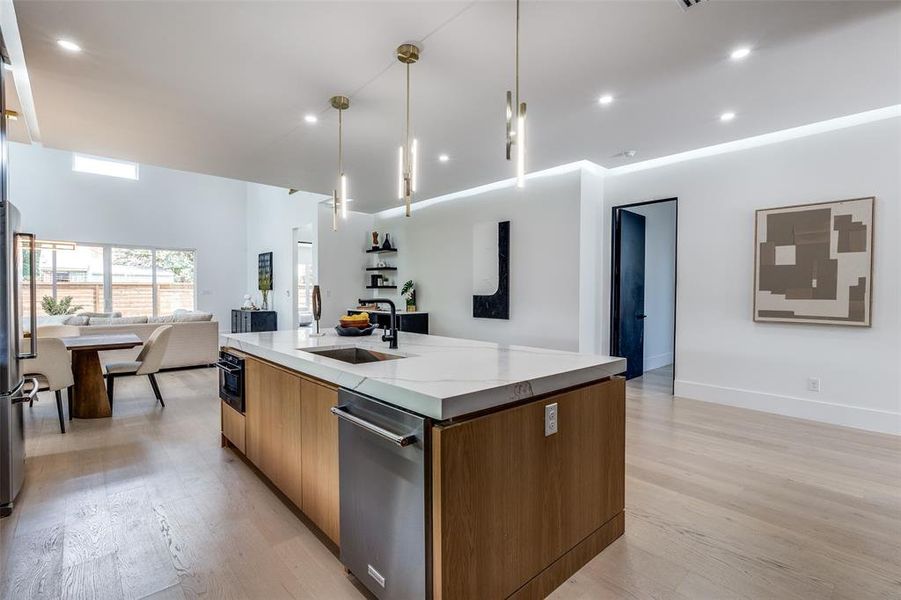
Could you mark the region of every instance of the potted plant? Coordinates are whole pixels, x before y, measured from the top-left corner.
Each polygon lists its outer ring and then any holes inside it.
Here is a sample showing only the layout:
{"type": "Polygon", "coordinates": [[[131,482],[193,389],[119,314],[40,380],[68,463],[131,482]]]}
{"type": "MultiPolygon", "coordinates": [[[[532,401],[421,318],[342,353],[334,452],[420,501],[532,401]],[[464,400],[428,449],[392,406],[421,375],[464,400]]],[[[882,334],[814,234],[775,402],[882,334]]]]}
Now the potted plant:
{"type": "Polygon", "coordinates": [[[72,296],[66,296],[60,300],[57,300],[50,296],[45,295],[42,299],[42,307],[46,315],[72,315],[83,308],[81,305],[72,306],[73,298],[72,296]]]}
{"type": "Polygon", "coordinates": [[[408,280],[403,286],[401,292],[402,296],[404,296],[406,303],[406,308],[407,312],[416,312],[416,293],[414,288],[414,284],[412,280],[408,280]]]}

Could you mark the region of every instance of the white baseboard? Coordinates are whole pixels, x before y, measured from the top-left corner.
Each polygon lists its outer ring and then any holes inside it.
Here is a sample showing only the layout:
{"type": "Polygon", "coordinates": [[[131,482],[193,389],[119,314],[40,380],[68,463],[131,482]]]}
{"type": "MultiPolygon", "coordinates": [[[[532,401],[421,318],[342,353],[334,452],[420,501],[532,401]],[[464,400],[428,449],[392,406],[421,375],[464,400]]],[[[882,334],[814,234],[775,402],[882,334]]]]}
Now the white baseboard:
{"type": "Polygon", "coordinates": [[[682,380],[675,380],[675,395],[680,397],[805,419],[888,434],[901,435],[901,413],[871,409],[808,399],[712,385],[682,380]]]}
{"type": "Polygon", "coordinates": [[[650,356],[645,356],[643,359],[643,365],[644,371],[647,371],[659,368],[673,363],[673,353],[671,352],[650,356]]]}

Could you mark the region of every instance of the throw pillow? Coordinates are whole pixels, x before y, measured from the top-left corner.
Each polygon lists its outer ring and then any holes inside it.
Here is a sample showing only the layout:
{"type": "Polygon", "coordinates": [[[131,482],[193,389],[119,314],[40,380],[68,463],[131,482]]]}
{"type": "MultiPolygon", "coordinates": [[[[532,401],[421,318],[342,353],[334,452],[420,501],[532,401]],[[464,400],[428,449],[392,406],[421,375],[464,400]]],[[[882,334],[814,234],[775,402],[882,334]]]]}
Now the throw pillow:
{"type": "Polygon", "coordinates": [[[96,317],[90,318],[89,325],[93,326],[100,325],[119,325],[144,324],[148,322],[148,317],[144,316],[132,316],[130,317],[118,317],[114,318],[96,317]]]}
{"type": "Polygon", "coordinates": [[[79,312],[77,316],[87,317],[90,318],[94,317],[101,318],[117,318],[122,317],[122,313],[118,311],[110,312],[97,312],[83,311],[79,312]]]}
{"type": "Polygon", "coordinates": [[[192,322],[211,321],[213,316],[211,313],[197,312],[181,312],[173,315],[175,322],[192,322]]]}
{"type": "Polygon", "coordinates": [[[148,318],[148,323],[171,323],[175,322],[175,315],[163,315],[161,316],[148,318]]]}
{"type": "Polygon", "coordinates": [[[148,316],[133,316],[131,317],[122,317],[114,318],[110,319],[110,324],[115,325],[140,324],[148,323],[148,316]]]}
{"type": "Polygon", "coordinates": [[[76,326],[85,326],[89,324],[89,317],[77,315],[72,315],[74,316],[70,316],[63,321],[63,324],[67,325],[76,326]]]}

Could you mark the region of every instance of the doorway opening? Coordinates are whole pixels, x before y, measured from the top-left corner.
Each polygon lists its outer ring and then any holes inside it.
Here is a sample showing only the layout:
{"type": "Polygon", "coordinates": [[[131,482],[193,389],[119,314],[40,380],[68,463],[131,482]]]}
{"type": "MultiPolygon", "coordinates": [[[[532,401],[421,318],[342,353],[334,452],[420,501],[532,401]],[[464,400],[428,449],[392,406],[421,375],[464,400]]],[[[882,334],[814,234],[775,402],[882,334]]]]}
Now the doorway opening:
{"type": "Polygon", "coordinates": [[[308,327],[313,323],[312,292],[314,283],[313,264],[313,243],[306,241],[296,241],[296,270],[295,277],[296,281],[295,298],[295,316],[298,328],[303,327],[308,327]]]}
{"type": "Polygon", "coordinates": [[[653,371],[656,377],[665,376],[671,389],[674,385],[675,372],[676,300],[678,198],[668,198],[659,200],[615,206],[612,215],[612,257],[610,355],[626,357],[627,361],[626,379],[633,379],[653,371]]]}

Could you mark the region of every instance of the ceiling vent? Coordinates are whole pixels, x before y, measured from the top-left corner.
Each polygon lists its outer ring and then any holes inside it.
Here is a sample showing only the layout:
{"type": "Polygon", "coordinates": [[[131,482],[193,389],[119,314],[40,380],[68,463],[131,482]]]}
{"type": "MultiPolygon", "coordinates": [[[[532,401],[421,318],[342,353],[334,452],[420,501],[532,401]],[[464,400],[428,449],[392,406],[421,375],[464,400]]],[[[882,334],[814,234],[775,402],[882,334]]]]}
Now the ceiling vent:
{"type": "Polygon", "coordinates": [[[683,10],[687,10],[706,1],[707,0],[675,0],[683,10]]]}

